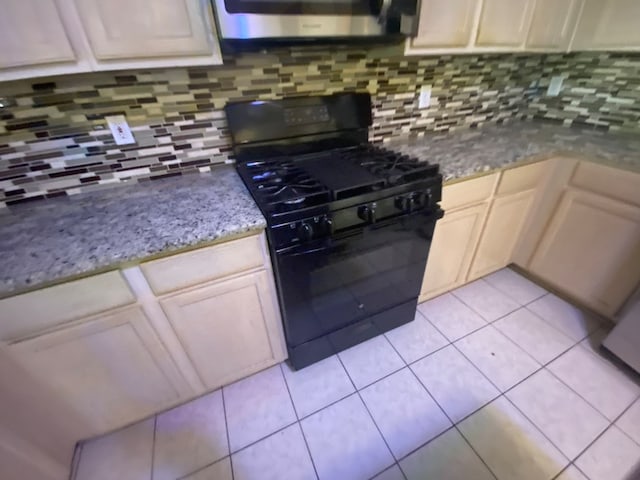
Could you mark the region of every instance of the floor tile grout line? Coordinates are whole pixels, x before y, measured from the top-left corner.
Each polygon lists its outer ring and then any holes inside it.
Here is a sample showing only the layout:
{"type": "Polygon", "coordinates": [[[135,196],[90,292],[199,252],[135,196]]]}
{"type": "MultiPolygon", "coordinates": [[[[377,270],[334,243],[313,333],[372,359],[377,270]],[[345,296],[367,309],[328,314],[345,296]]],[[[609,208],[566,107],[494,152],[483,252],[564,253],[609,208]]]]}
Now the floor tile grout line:
{"type": "MultiPolygon", "coordinates": [[[[431,393],[421,380],[409,365],[405,366],[413,376],[422,387],[444,415],[449,421],[451,425],[442,432],[426,442],[402,457],[401,459],[395,459],[402,471],[398,461],[407,457],[416,451],[430,443],[448,431],[452,428],[455,428],[458,433],[462,436],[465,441],[480,460],[485,466],[493,477],[497,480],[497,477],[494,473],[489,467],[484,460],[473,447],[459,429],[458,430],[457,424],[447,413],[437,400],[431,393]]],[[[392,343],[392,348],[399,354],[395,348],[395,347],[392,343]]],[[[476,410],[476,411],[485,406],[486,404],[476,410]]],[[[499,393],[500,391],[498,388],[497,390],[499,393]]],[[[460,423],[461,419],[458,423],[460,423]]]]}
{"type": "Polygon", "coordinates": [[[234,480],[234,475],[232,455],[230,441],[230,437],[228,421],[227,416],[226,406],[226,402],[224,392],[224,387],[220,388],[222,400],[222,404],[225,423],[225,428],[227,441],[227,445],[228,449],[232,480],[234,480]]]}
{"type": "MultiPolygon", "coordinates": [[[[337,355],[338,359],[346,372],[348,377],[356,391],[355,392],[363,405],[374,425],[379,434],[386,446],[389,452],[395,463],[397,463],[397,460],[387,441],[375,420],[361,394],[343,362],[339,355],[337,355]]],[[[391,465],[383,470],[374,474],[372,478],[378,475],[390,467],[391,465]]],[[[407,368],[406,364],[402,368],[396,371],[400,371],[404,368],[407,368]]],[[[369,385],[366,386],[362,388],[367,388],[369,385]]],[[[372,384],[378,382],[373,382],[372,384]]]]}
{"type": "Polygon", "coordinates": [[[298,428],[299,428],[303,438],[307,452],[311,461],[313,469],[317,480],[320,478],[313,457],[312,453],[309,446],[308,441],[304,432],[296,406],[291,394],[288,383],[286,377],[284,373],[283,366],[284,362],[280,362],[280,371],[292,405],[294,410],[294,414],[296,415],[298,428]]]}
{"type": "MultiPolygon", "coordinates": [[[[457,426],[465,417],[456,423],[448,414],[445,410],[431,393],[427,387],[413,370],[408,366],[409,371],[423,388],[449,421],[452,425],[437,436],[431,439],[427,442],[408,454],[407,456],[430,443],[443,434],[453,428],[458,432],[476,455],[485,466],[494,478],[497,480],[497,477],[484,460],[466,438],[457,426]]],[[[476,410],[476,411],[485,406],[486,404],[476,410]]]]}
{"type": "Polygon", "coordinates": [[[523,307],[520,303],[516,301],[509,296],[505,294],[500,290],[495,287],[481,277],[472,282],[483,280],[482,281],[501,294],[505,296],[516,304],[518,305],[518,307],[499,317],[493,320],[487,320],[483,315],[470,305],[461,298],[455,293],[458,289],[466,286],[472,283],[467,284],[450,291],[451,294],[458,300],[470,309],[488,324],[492,324],[497,321],[509,315],[523,307]]]}
{"type": "MultiPolygon", "coordinates": [[[[210,467],[227,459],[229,459],[230,465],[231,463],[231,455],[225,455],[225,456],[215,461],[209,463],[197,469],[187,473],[184,475],[180,476],[177,480],[184,480],[193,475],[205,470],[210,467]]],[[[232,471],[232,480],[233,478],[233,469],[232,471]]]]}
{"type": "Polygon", "coordinates": [[[153,418],[153,427],[152,442],[151,461],[150,476],[150,480],[153,480],[154,476],[155,466],[155,459],[156,441],[157,423],[158,415],[156,414],[153,418]]]}

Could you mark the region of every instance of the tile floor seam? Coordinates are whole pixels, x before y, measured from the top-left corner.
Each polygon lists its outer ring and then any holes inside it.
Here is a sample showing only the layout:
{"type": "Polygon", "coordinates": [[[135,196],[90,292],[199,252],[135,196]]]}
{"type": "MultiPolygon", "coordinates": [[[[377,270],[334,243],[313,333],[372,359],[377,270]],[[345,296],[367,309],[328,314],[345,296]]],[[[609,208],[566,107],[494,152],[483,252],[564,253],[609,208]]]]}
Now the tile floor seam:
{"type": "MultiPolygon", "coordinates": [[[[481,326],[474,330],[469,332],[453,341],[450,341],[449,345],[444,346],[438,350],[440,350],[447,347],[446,346],[452,345],[456,342],[491,325],[490,323],[485,322],[485,325],[481,326]]],[[[428,322],[442,335],[449,340],[439,328],[425,315],[424,315],[428,322]]],[[[410,365],[415,363],[429,356],[433,353],[437,353],[434,351],[411,363],[410,365]]]]}
{"type": "MultiPolygon", "coordinates": [[[[354,394],[358,395],[358,399],[359,398],[372,421],[375,427],[386,446],[391,456],[397,464],[397,460],[395,456],[381,430],[376,422],[367,405],[355,384],[344,364],[338,354],[338,359],[346,372],[348,377],[354,386],[355,392],[354,394]]],[[[387,469],[384,469],[371,477],[372,479],[387,469]]],[[[383,377],[377,381],[379,381],[387,377],[383,377]]],[[[408,368],[406,365],[402,368],[408,368]]],[[[403,369],[401,368],[394,373],[403,369]]],[[[371,385],[378,382],[373,382],[371,385]]],[[[368,387],[368,385],[362,388],[368,387]]]]}
{"type": "Polygon", "coordinates": [[[281,373],[291,402],[297,419],[297,423],[301,433],[314,470],[315,475],[317,480],[320,478],[310,448],[305,434],[301,424],[301,420],[298,413],[295,403],[292,397],[286,377],[284,374],[283,366],[285,363],[284,361],[279,363],[281,373]]]}
{"type": "MultiPolygon", "coordinates": [[[[586,336],[576,341],[573,337],[570,337],[567,333],[560,330],[557,326],[534,311],[528,308],[528,304],[522,308],[524,308],[531,313],[540,319],[545,323],[550,326],[555,330],[559,332],[574,342],[574,346],[580,343],[589,337],[596,329],[593,330],[593,332],[588,332],[586,336]]],[[[603,325],[600,322],[599,327],[603,325]]],[[[575,307],[572,303],[571,305],[575,307]]],[[[571,302],[566,302],[569,303],[571,302]]]]}
{"type": "MultiPolygon", "coordinates": [[[[407,362],[397,349],[393,343],[386,335],[387,332],[383,333],[384,336],[394,349],[398,355],[405,364],[405,366],[409,366],[445,348],[453,343],[439,330],[435,326],[426,316],[427,315],[422,314],[423,318],[441,335],[445,338],[448,343],[440,347],[417,359],[410,362],[407,362]]],[[[484,328],[483,326],[479,328],[484,328]]]]}
{"type": "Polygon", "coordinates": [[[455,293],[458,288],[461,288],[473,282],[478,281],[482,281],[500,293],[506,295],[500,290],[495,287],[481,277],[446,293],[450,293],[458,300],[470,309],[484,321],[490,325],[499,320],[524,307],[520,303],[508,296],[509,299],[514,301],[518,306],[517,308],[493,320],[487,320],[484,316],[455,293]]]}
{"type": "Polygon", "coordinates": [[[152,440],[151,460],[150,475],[150,480],[153,480],[154,476],[154,469],[155,471],[154,464],[155,458],[156,442],[156,438],[157,424],[158,414],[154,415],[154,422],[152,440]]]}
{"type": "Polygon", "coordinates": [[[226,436],[227,440],[227,446],[229,454],[228,453],[230,463],[231,473],[231,479],[234,480],[233,464],[231,448],[230,439],[228,420],[227,418],[226,403],[224,392],[224,386],[220,389],[221,393],[223,412],[224,416],[226,436]]]}
{"type": "MultiPolygon", "coordinates": [[[[545,366],[541,366],[533,372],[525,377],[521,380],[512,386],[508,389],[504,391],[496,384],[468,357],[465,354],[454,342],[453,345],[456,350],[480,372],[500,393],[502,395],[521,383],[528,378],[543,368],[545,366]]],[[[533,359],[539,366],[541,364],[537,360],[533,359]]],[[[518,345],[514,344],[518,348],[522,350],[518,345]]],[[[502,335],[505,336],[501,332],[497,331],[502,335]]],[[[528,356],[532,358],[526,351],[528,356]]],[[[506,338],[510,341],[512,340],[506,338]]]]}
{"type": "MultiPolygon", "coordinates": [[[[560,357],[557,357],[543,367],[546,370],[559,381],[568,388],[572,391],[594,409],[608,421],[612,423],[606,415],[597,407],[591,403],[591,402],[569,385],[561,378],[554,373],[551,369],[547,368],[549,364],[558,359],[560,357]]],[[[634,404],[637,399],[634,399],[629,406],[624,409],[625,413],[628,408],[630,408],[634,404]]],[[[616,417],[616,422],[619,417],[616,417]]]]}
{"type": "MultiPolygon", "coordinates": [[[[212,466],[229,458],[230,463],[231,461],[231,455],[227,455],[215,461],[209,463],[192,471],[180,476],[175,480],[183,480],[208,468],[212,466]]],[[[233,477],[233,471],[232,473],[232,479],[233,477]]]]}
{"type": "MultiPolygon", "coordinates": [[[[402,476],[405,480],[408,480],[408,478],[402,469],[399,463],[399,461],[396,461],[395,466],[397,466],[402,476]]],[[[394,467],[392,466],[393,467],[388,467],[390,468],[394,467]]],[[[388,468],[387,470],[389,470],[388,468]]]]}
{"type": "MultiPolygon", "coordinates": [[[[461,422],[470,415],[465,416],[464,418],[456,422],[451,418],[437,400],[431,393],[425,384],[421,380],[413,370],[409,366],[409,369],[415,378],[444,414],[446,418],[450,421],[451,427],[442,432],[437,436],[431,439],[427,442],[413,451],[415,451],[425,446],[453,428],[462,436],[465,441],[493,476],[497,480],[497,476],[493,472],[479,454],[465,437],[457,426],[461,422]]],[[[498,396],[493,399],[489,402],[473,412],[474,413],[495,400],[498,396]]],[[[408,453],[410,454],[404,456],[403,458],[405,458],[413,452],[408,453]]]]}
{"type": "MultiPolygon", "coordinates": [[[[551,440],[543,430],[523,411],[505,394],[504,395],[505,400],[511,404],[527,421],[531,423],[536,430],[545,438],[549,441],[552,446],[568,461],[567,465],[569,465],[574,459],[568,457],[559,447],[555,442],[551,440]]],[[[563,469],[567,467],[565,466],[563,469]]]]}

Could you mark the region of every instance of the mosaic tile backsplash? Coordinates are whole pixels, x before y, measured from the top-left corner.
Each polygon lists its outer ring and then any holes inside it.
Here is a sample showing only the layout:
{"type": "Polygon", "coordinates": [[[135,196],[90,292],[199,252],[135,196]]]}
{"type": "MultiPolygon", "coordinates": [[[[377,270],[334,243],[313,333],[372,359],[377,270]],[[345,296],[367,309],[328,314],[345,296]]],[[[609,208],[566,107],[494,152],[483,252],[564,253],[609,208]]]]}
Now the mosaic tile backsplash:
{"type": "Polygon", "coordinates": [[[374,121],[370,140],[380,142],[421,136],[430,131],[443,131],[529,118],[543,118],[602,129],[640,131],[640,55],[614,54],[530,55],[476,55],[445,57],[403,57],[401,46],[381,47],[292,47],[225,57],[223,66],[85,74],[0,84],[0,96],[15,98],[16,106],[0,110],[0,206],[42,198],[71,194],[126,180],[145,181],[209,168],[213,165],[232,161],[230,142],[222,108],[228,101],[280,98],[284,96],[326,94],[343,91],[370,91],[374,100],[374,121]],[[103,117],[113,114],[125,114],[137,141],[134,145],[116,147],[103,117]],[[559,97],[544,96],[550,78],[555,75],[565,76],[565,87],[559,97]],[[432,85],[432,105],[426,109],[418,109],[418,92],[421,85],[432,85]]]}

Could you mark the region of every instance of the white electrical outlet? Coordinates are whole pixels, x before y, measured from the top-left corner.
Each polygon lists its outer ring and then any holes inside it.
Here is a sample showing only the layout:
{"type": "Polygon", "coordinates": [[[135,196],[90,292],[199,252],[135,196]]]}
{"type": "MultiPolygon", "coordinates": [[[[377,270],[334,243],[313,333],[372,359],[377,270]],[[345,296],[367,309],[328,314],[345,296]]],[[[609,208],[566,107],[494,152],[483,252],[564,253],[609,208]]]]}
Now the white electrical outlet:
{"type": "Polygon", "coordinates": [[[428,108],[431,103],[431,95],[432,91],[430,85],[423,85],[420,90],[419,99],[419,108],[421,109],[428,108]]]}
{"type": "Polygon", "coordinates": [[[132,133],[124,115],[115,115],[113,116],[107,116],[106,119],[114,139],[117,145],[123,145],[136,143],[132,133]]]}
{"type": "Polygon", "coordinates": [[[563,79],[564,80],[562,76],[555,76],[551,78],[547,91],[547,96],[558,96],[562,88],[563,83],[563,79]]]}

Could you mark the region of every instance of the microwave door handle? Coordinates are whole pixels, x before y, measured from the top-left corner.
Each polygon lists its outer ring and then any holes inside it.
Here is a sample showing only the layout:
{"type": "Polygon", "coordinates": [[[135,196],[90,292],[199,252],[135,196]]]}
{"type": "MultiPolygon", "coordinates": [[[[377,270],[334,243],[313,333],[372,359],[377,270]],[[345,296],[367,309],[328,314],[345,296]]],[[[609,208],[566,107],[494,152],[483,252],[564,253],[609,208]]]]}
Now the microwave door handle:
{"type": "Polygon", "coordinates": [[[382,25],[386,24],[388,17],[390,8],[392,4],[392,0],[379,0],[378,19],[378,23],[382,25]]]}

